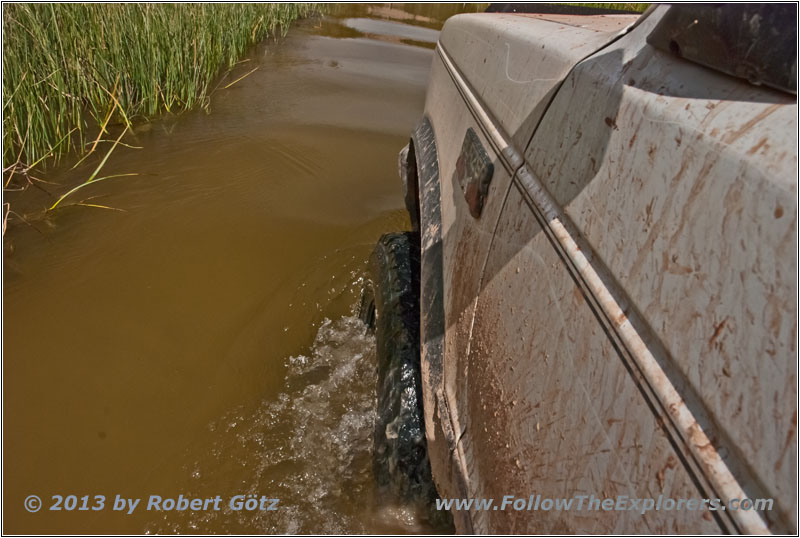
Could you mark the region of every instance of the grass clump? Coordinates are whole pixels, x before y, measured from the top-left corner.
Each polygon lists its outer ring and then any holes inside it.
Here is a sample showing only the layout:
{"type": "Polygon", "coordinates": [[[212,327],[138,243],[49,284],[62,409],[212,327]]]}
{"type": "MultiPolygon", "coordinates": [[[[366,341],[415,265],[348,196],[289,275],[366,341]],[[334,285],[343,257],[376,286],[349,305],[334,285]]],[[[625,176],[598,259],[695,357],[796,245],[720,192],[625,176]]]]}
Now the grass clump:
{"type": "Polygon", "coordinates": [[[289,23],[316,10],[313,4],[77,4],[29,3],[3,5],[3,167],[6,174],[29,170],[44,159],[71,152],[82,154],[94,149],[109,124],[120,123],[128,128],[135,119],[207,105],[212,83],[223,69],[232,67],[249,46],[269,36],[285,33],[289,23]]]}
{"type": "Polygon", "coordinates": [[[582,6],[587,7],[614,10],[637,12],[643,12],[652,4],[648,3],[568,3],[568,5],[582,6]]]}

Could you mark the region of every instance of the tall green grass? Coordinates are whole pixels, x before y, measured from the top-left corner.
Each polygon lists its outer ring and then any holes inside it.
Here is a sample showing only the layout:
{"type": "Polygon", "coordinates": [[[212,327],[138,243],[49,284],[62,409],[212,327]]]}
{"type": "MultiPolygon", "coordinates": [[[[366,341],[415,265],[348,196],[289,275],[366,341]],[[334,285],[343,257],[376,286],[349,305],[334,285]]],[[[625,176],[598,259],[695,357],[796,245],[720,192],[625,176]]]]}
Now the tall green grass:
{"type": "Polygon", "coordinates": [[[3,9],[3,167],[6,172],[16,169],[26,170],[43,160],[70,152],[81,154],[93,149],[107,127],[116,123],[128,126],[136,119],[206,105],[214,82],[222,68],[233,66],[249,46],[269,36],[285,33],[289,23],[316,10],[313,4],[4,4],[3,9]]]}
{"type": "Polygon", "coordinates": [[[605,9],[608,9],[637,12],[643,12],[652,4],[648,3],[566,3],[571,5],[605,9]]]}

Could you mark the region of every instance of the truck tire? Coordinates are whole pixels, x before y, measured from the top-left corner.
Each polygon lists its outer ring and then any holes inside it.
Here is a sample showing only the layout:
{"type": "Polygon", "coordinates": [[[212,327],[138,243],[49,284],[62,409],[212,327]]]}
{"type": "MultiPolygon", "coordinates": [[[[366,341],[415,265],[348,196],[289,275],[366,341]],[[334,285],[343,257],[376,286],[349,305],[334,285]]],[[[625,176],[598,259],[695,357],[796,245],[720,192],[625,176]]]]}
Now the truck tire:
{"type": "Polygon", "coordinates": [[[371,287],[368,285],[362,298],[360,316],[367,326],[374,328],[377,348],[377,406],[375,424],[373,460],[374,473],[379,487],[404,500],[413,500],[428,505],[432,504],[437,495],[433,482],[427,452],[422,399],[419,324],[419,241],[417,234],[410,232],[384,234],[379,240],[370,258],[371,287]]]}

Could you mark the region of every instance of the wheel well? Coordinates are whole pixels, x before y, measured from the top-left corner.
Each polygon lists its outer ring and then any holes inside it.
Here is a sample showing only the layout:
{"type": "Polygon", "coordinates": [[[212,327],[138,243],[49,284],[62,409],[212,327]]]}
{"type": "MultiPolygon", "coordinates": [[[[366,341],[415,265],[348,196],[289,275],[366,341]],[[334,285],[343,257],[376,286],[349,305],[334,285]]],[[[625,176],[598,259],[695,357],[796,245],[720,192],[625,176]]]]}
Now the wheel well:
{"type": "Polygon", "coordinates": [[[406,195],[406,207],[410,217],[413,231],[419,232],[421,228],[421,215],[418,164],[416,158],[415,144],[412,138],[409,143],[406,157],[406,163],[404,163],[406,171],[407,190],[406,195]]]}

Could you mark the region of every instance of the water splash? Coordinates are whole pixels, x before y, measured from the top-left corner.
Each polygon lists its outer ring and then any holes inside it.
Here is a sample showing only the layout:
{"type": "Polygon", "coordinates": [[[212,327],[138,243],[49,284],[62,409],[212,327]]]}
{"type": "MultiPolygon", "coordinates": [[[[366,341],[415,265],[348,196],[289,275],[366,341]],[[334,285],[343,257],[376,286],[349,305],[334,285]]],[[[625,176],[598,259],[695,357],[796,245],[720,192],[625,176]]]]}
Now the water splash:
{"type": "Polygon", "coordinates": [[[238,409],[209,427],[218,435],[210,451],[187,468],[193,495],[208,496],[208,483],[227,488],[222,497],[239,493],[263,495],[281,499],[276,512],[236,512],[226,509],[219,512],[170,513],[147,531],[156,533],[226,531],[248,533],[356,533],[431,532],[414,507],[387,503],[376,490],[371,458],[375,412],[375,341],[358,318],[348,316],[334,321],[326,318],[320,326],[309,354],[290,357],[283,390],[275,400],[261,402],[255,409],[238,409]]]}

